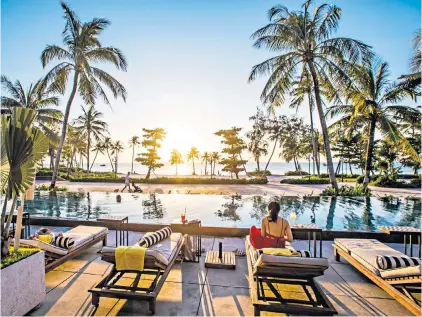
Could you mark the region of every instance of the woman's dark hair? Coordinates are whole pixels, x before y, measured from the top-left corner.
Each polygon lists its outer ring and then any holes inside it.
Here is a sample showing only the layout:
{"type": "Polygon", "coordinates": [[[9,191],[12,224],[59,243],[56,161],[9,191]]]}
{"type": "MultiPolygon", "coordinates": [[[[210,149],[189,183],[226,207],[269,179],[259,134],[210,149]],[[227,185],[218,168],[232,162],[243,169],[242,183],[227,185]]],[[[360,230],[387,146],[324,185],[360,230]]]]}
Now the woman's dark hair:
{"type": "Polygon", "coordinates": [[[272,222],[276,222],[281,208],[280,207],[279,203],[272,201],[274,202],[270,202],[269,206],[268,204],[268,210],[269,208],[270,215],[272,222]]]}

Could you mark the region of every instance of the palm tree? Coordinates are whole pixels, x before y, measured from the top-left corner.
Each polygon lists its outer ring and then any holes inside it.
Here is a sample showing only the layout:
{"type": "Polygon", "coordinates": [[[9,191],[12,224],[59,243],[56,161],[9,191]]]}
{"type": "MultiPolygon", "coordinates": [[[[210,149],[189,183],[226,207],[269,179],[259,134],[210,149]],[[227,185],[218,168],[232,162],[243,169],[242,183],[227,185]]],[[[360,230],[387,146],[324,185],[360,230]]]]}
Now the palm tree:
{"type": "Polygon", "coordinates": [[[321,85],[330,91],[329,98],[333,100],[340,99],[335,93],[335,84],[340,83],[349,83],[350,81],[344,70],[344,65],[350,63],[354,64],[370,54],[369,47],[361,42],[353,39],[343,37],[337,38],[332,37],[332,33],[337,30],[341,14],[341,9],[333,5],[323,4],[315,9],[313,17],[310,16],[308,9],[312,1],[308,0],[303,5],[304,11],[290,12],[287,7],[279,5],[269,9],[270,24],[256,31],[251,37],[255,40],[254,47],[258,48],[265,48],[271,51],[281,52],[281,55],[273,57],[253,67],[249,78],[251,82],[260,75],[271,74],[261,95],[261,99],[272,108],[284,104],[284,95],[292,89],[295,76],[300,72],[308,72],[312,80],[313,90],[323,135],[327,162],[332,186],[338,188],[334,172],[326,121],[324,115],[321,93],[321,85]]]}
{"type": "Polygon", "coordinates": [[[103,142],[99,141],[97,141],[97,142],[93,148],[91,149],[95,152],[95,156],[91,165],[89,169],[91,171],[97,157],[98,153],[104,154],[105,148],[103,142]]]}
{"type": "Polygon", "coordinates": [[[108,157],[112,168],[112,172],[114,172],[114,168],[113,163],[112,161],[110,152],[112,147],[112,141],[110,137],[105,137],[103,141],[103,145],[108,157]]]}
{"type": "Polygon", "coordinates": [[[57,149],[55,166],[50,187],[54,189],[56,181],[58,165],[66,136],[67,126],[72,103],[77,91],[86,104],[94,105],[97,97],[100,97],[107,105],[111,104],[101,84],[105,85],[113,94],[114,98],[122,97],[125,102],[126,98],[126,91],[123,85],[120,83],[108,73],[96,67],[90,65],[90,63],[107,62],[111,63],[118,69],[126,71],[127,66],[127,62],[123,54],[119,49],[112,47],[103,47],[97,38],[110,23],[107,19],[95,18],[91,21],[86,23],[82,23],[74,12],[70,8],[67,4],[61,2],[66,23],[63,33],[63,38],[64,48],[56,45],[47,45],[41,56],[42,66],[44,67],[52,61],[56,59],[61,61],[48,72],[44,79],[44,85],[49,85],[54,90],[63,94],[66,89],[69,76],[73,72],[73,84],[66,107],[63,122],[60,141],[57,149]]]}
{"type": "Polygon", "coordinates": [[[254,124],[251,131],[247,132],[246,136],[249,140],[249,143],[247,144],[247,148],[252,154],[257,165],[257,171],[260,171],[260,160],[261,156],[268,154],[268,143],[265,138],[266,134],[265,127],[262,123],[260,119],[262,116],[261,110],[257,108],[257,113],[255,117],[249,118],[254,120],[254,124]]]}
{"type": "Polygon", "coordinates": [[[132,136],[130,140],[129,139],[129,144],[133,151],[132,154],[132,165],[131,170],[132,174],[134,172],[133,168],[134,162],[134,153],[135,147],[141,144],[140,138],[137,136],[132,136]]]}
{"type": "Polygon", "coordinates": [[[192,161],[193,165],[193,171],[192,175],[196,175],[195,170],[195,166],[194,162],[195,158],[198,159],[199,159],[199,154],[200,154],[196,147],[192,147],[190,151],[187,156],[187,160],[190,161],[192,161]]]}
{"type": "Polygon", "coordinates": [[[202,158],[202,162],[205,162],[205,175],[207,175],[207,165],[209,160],[210,154],[208,152],[204,152],[201,158],[202,158]]]}
{"type": "Polygon", "coordinates": [[[1,79],[2,90],[10,96],[2,95],[1,100],[1,113],[10,113],[13,107],[21,107],[36,110],[36,116],[33,124],[38,127],[48,139],[50,139],[53,143],[58,141],[58,136],[54,128],[60,123],[63,116],[63,113],[59,110],[49,107],[51,106],[59,106],[59,99],[52,89],[48,89],[42,85],[42,80],[37,81],[34,85],[30,85],[29,89],[26,92],[18,79],[14,84],[5,76],[2,74],[1,79]]]}
{"type": "Polygon", "coordinates": [[[171,165],[175,165],[176,167],[176,175],[178,175],[178,164],[183,164],[183,161],[182,154],[178,151],[174,149],[171,153],[170,161],[169,161],[171,165]]]}
{"type": "Polygon", "coordinates": [[[420,28],[415,31],[414,37],[412,41],[413,53],[409,63],[411,74],[404,75],[398,78],[401,80],[400,85],[407,89],[411,90],[415,89],[420,96],[421,77],[422,65],[422,55],[421,30],[420,28]]]}
{"type": "Polygon", "coordinates": [[[214,174],[215,176],[215,169],[216,163],[220,160],[221,156],[220,156],[219,152],[212,152],[211,156],[213,163],[212,169],[211,172],[211,178],[214,174]]]}
{"type": "Polygon", "coordinates": [[[400,87],[393,84],[388,80],[389,72],[389,68],[388,63],[382,61],[378,58],[374,57],[361,66],[355,66],[352,75],[354,84],[345,88],[346,102],[350,100],[351,104],[337,105],[329,108],[328,113],[333,117],[340,114],[344,115],[334,123],[330,128],[336,129],[347,126],[352,130],[363,128],[367,133],[367,143],[365,169],[363,187],[367,188],[369,181],[369,176],[373,166],[375,135],[376,128],[380,131],[387,141],[400,146],[404,152],[411,154],[415,158],[419,159],[418,155],[411,145],[398,129],[398,125],[394,123],[395,118],[399,117],[406,118],[420,115],[419,110],[406,106],[396,105],[409,93],[400,87]]]}
{"type": "Polygon", "coordinates": [[[91,134],[97,142],[101,141],[106,133],[108,135],[108,127],[107,123],[101,120],[104,114],[98,111],[91,104],[87,110],[82,106],[81,107],[83,114],[73,121],[76,132],[85,135],[87,139],[87,146],[86,150],[87,156],[87,177],[89,176],[90,164],[91,134]]]}
{"type": "Polygon", "coordinates": [[[115,165],[114,171],[116,176],[117,176],[118,164],[118,154],[123,151],[124,148],[122,142],[120,141],[115,141],[115,142],[111,144],[111,154],[116,156],[115,157],[114,161],[115,165]]]}

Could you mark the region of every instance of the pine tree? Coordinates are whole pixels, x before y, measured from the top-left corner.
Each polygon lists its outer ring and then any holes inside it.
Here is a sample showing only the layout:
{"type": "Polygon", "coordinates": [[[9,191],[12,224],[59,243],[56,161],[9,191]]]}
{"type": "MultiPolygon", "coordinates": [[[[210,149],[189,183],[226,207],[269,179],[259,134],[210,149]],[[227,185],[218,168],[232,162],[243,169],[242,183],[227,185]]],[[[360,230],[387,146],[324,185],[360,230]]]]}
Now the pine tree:
{"type": "Polygon", "coordinates": [[[222,153],[227,155],[219,163],[224,165],[223,171],[229,172],[235,174],[237,179],[239,179],[239,173],[245,170],[244,166],[247,161],[241,159],[241,154],[242,150],[246,149],[245,143],[238,135],[242,128],[233,127],[232,129],[224,130],[220,130],[214,134],[220,136],[224,139],[220,142],[226,145],[222,152],[222,153]]]}
{"type": "Polygon", "coordinates": [[[151,129],[147,129],[143,128],[143,132],[144,132],[143,136],[144,140],[141,142],[142,147],[146,148],[147,152],[138,154],[138,158],[135,160],[148,167],[148,171],[145,179],[149,179],[151,171],[155,171],[155,169],[163,166],[164,165],[158,161],[162,158],[158,157],[157,149],[161,147],[160,141],[161,141],[165,138],[166,132],[161,128],[151,129]]]}

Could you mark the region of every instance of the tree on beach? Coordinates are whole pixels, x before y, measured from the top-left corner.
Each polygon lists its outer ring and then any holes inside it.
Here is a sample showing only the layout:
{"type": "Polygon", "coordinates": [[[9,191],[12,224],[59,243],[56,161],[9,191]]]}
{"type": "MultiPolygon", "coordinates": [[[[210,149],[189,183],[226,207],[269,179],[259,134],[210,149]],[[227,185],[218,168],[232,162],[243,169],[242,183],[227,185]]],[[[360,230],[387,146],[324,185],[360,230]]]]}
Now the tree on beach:
{"type": "Polygon", "coordinates": [[[422,64],[422,53],[421,30],[419,27],[416,31],[412,40],[413,53],[409,63],[411,73],[403,76],[399,77],[399,85],[406,89],[415,90],[418,95],[420,95],[421,78],[422,64]]]}
{"type": "Polygon", "coordinates": [[[58,145],[55,164],[50,188],[54,188],[56,181],[61,154],[65,140],[70,111],[75,96],[77,91],[86,104],[94,105],[99,96],[105,104],[110,105],[109,99],[103,89],[102,85],[106,86],[112,93],[115,98],[121,97],[125,102],[126,98],[126,91],[123,85],[108,73],[98,68],[90,65],[99,62],[108,62],[114,65],[117,69],[126,71],[127,65],[127,61],[123,54],[119,49],[112,47],[103,47],[97,38],[110,23],[107,19],[99,18],[95,18],[91,21],[86,23],[81,22],[74,11],[65,3],[61,2],[66,23],[62,33],[64,48],[56,45],[48,45],[42,53],[41,58],[43,69],[54,60],[61,61],[48,72],[43,81],[43,85],[48,86],[54,91],[64,94],[68,85],[69,74],[73,73],[73,82],[71,91],[66,106],[60,140],[58,145]]]}
{"type": "Polygon", "coordinates": [[[86,174],[89,178],[90,166],[91,135],[95,140],[97,142],[101,141],[108,132],[108,126],[106,122],[102,120],[103,114],[95,109],[94,105],[90,105],[87,109],[82,106],[81,107],[83,113],[79,117],[74,120],[73,124],[76,132],[83,135],[87,138],[87,146],[86,150],[87,156],[87,169],[86,174]]]}
{"type": "Polygon", "coordinates": [[[112,141],[110,137],[105,137],[103,141],[104,150],[105,150],[109,159],[110,165],[111,163],[112,172],[114,172],[114,168],[111,156],[112,141]]]}
{"type": "Polygon", "coordinates": [[[266,134],[265,125],[262,124],[260,119],[263,115],[262,111],[257,107],[257,114],[249,119],[254,121],[254,123],[251,131],[247,132],[246,136],[249,140],[247,145],[247,149],[251,152],[257,165],[257,171],[260,171],[260,158],[264,155],[268,155],[268,143],[265,138],[266,134]]]}
{"type": "Polygon", "coordinates": [[[169,161],[171,165],[175,165],[176,167],[176,175],[178,175],[178,166],[179,164],[183,164],[183,159],[182,154],[178,151],[174,149],[173,149],[171,153],[171,156],[169,161]]]}
{"type": "Polygon", "coordinates": [[[359,41],[344,37],[336,38],[331,35],[338,29],[341,11],[337,6],[325,4],[317,6],[312,17],[308,10],[312,0],[304,2],[302,11],[289,11],[287,7],[280,5],[275,6],[269,10],[270,23],[252,34],[252,39],[255,39],[254,48],[265,48],[270,51],[281,52],[281,55],[273,57],[253,67],[248,81],[253,81],[260,75],[270,75],[261,95],[261,99],[272,109],[283,104],[285,100],[285,94],[291,91],[298,74],[300,78],[304,73],[310,74],[315,98],[315,104],[319,115],[331,185],[336,189],[338,188],[334,171],[327,126],[323,107],[321,87],[330,92],[326,97],[330,101],[339,99],[336,87],[338,83],[350,84],[350,79],[345,69],[345,65],[354,64],[362,60],[371,53],[368,46],[359,41]]]}
{"type": "Polygon", "coordinates": [[[202,158],[202,162],[205,162],[205,168],[204,175],[207,175],[207,171],[208,163],[210,160],[210,153],[206,152],[204,152],[201,158],[202,158]]]}
{"type": "Polygon", "coordinates": [[[394,122],[399,118],[404,121],[413,116],[420,116],[420,110],[408,106],[398,105],[402,99],[412,93],[398,85],[396,85],[388,79],[390,73],[388,63],[384,62],[377,57],[373,57],[361,66],[355,66],[352,73],[353,85],[344,88],[345,93],[346,104],[335,105],[329,108],[327,115],[334,117],[338,115],[343,115],[335,123],[330,126],[330,129],[338,129],[347,126],[351,129],[362,129],[366,131],[367,141],[366,157],[363,186],[366,190],[370,180],[370,173],[373,168],[374,149],[375,139],[375,131],[378,129],[386,141],[399,146],[404,152],[409,154],[415,159],[419,159],[419,155],[399,130],[399,125],[394,122]]]}
{"type": "Polygon", "coordinates": [[[199,159],[199,156],[200,154],[196,147],[192,147],[190,151],[187,156],[187,161],[192,161],[193,167],[193,171],[192,175],[196,175],[195,170],[195,165],[194,163],[195,159],[199,159]]]}
{"type": "Polygon", "coordinates": [[[243,166],[247,161],[241,159],[241,152],[247,148],[244,141],[239,137],[240,128],[233,127],[233,128],[226,130],[220,130],[215,133],[215,135],[222,137],[221,143],[227,146],[221,151],[227,156],[221,159],[220,164],[224,164],[223,171],[229,172],[235,175],[238,180],[239,178],[239,173],[245,170],[243,166]]]}
{"type": "Polygon", "coordinates": [[[92,163],[89,169],[91,171],[97,157],[98,153],[104,154],[105,148],[103,142],[99,141],[97,141],[95,145],[92,149],[95,153],[95,155],[92,163]]]}
{"type": "Polygon", "coordinates": [[[140,138],[137,136],[132,136],[129,142],[130,147],[132,147],[132,160],[131,173],[135,172],[134,171],[133,164],[134,166],[134,155],[135,147],[141,144],[140,138]]]}
{"type": "Polygon", "coordinates": [[[212,152],[210,157],[211,159],[210,165],[211,167],[211,179],[214,174],[215,176],[215,167],[217,162],[219,162],[220,158],[220,153],[215,151],[216,152],[212,152]]]}
{"type": "Polygon", "coordinates": [[[115,165],[114,170],[115,175],[117,176],[118,170],[118,154],[122,152],[124,148],[123,143],[120,141],[115,141],[115,142],[111,144],[111,154],[115,156],[114,161],[115,165]]]}
{"type": "Polygon", "coordinates": [[[145,153],[140,153],[136,159],[136,161],[141,163],[143,165],[148,167],[148,171],[145,179],[149,179],[151,171],[155,171],[155,169],[163,166],[164,165],[158,161],[162,158],[158,157],[157,149],[161,147],[160,141],[161,141],[165,138],[166,132],[161,128],[151,129],[147,129],[143,128],[143,133],[144,131],[143,137],[144,139],[141,144],[148,151],[145,153]]]}

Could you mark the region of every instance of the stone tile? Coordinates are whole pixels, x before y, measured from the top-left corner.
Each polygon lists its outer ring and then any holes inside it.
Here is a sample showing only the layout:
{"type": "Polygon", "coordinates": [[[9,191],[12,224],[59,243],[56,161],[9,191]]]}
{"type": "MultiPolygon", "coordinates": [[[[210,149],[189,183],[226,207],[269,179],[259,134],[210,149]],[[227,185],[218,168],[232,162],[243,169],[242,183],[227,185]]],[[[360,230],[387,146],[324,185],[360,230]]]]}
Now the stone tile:
{"type": "MultiPolygon", "coordinates": [[[[157,298],[155,316],[196,316],[201,296],[203,285],[165,282],[157,298]]],[[[119,300],[119,301],[108,314],[112,316],[123,316],[148,315],[149,313],[148,303],[134,300],[119,300]]],[[[130,283],[130,280],[125,280],[124,283],[130,283]]]]}
{"type": "Polygon", "coordinates": [[[362,300],[366,300],[373,310],[377,312],[378,315],[393,316],[410,316],[413,314],[409,311],[402,305],[395,300],[394,299],[372,298],[366,298],[362,300]]]}
{"type": "Polygon", "coordinates": [[[254,313],[253,306],[250,299],[249,289],[245,288],[237,288],[205,285],[198,312],[198,316],[253,316],[254,313]]]}
{"type": "Polygon", "coordinates": [[[362,302],[362,298],[358,297],[353,297],[337,295],[327,294],[327,296],[331,303],[337,311],[339,316],[375,316],[376,314],[366,303],[362,302]]]}
{"type": "Polygon", "coordinates": [[[236,256],[236,270],[208,268],[206,278],[208,285],[213,286],[241,287],[247,288],[249,287],[248,276],[248,271],[246,259],[246,256],[242,257],[236,256]]]}
{"type": "Polygon", "coordinates": [[[348,264],[331,264],[330,267],[336,271],[352,290],[358,294],[363,297],[369,297],[386,298],[391,299],[391,297],[384,291],[376,285],[356,269],[352,266],[348,264]]]}
{"type": "Polygon", "coordinates": [[[245,239],[243,238],[233,238],[229,237],[231,238],[215,238],[214,244],[212,250],[217,251],[219,248],[219,242],[222,242],[222,248],[224,252],[230,252],[235,250],[236,249],[240,249],[244,250],[245,248],[245,239]]]}
{"type": "Polygon", "coordinates": [[[99,276],[95,275],[77,273],[52,290],[48,293],[46,299],[42,304],[39,309],[35,310],[32,314],[38,316],[42,315],[57,316],[77,316],[91,313],[93,309],[91,302],[91,294],[87,291],[99,280],[99,276]]]}
{"type": "Polygon", "coordinates": [[[61,265],[54,269],[54,271],[60,271],[73,272],[75,273],[80,271],[81,270],[91,262],[95,259],[99,257],[99,254],[96,253],[94,249],[92,249],[77,256],[67,261],[61,265]]]}
{"type": "Polygon", "coordinates": [[[90,262],[83,268],[79,271],[82,273],[87,274],[101,275],[104,275],[112,265],[113,264],[103,261],[102,261],[100,256],[99,256],[90,262]]]}
{"type": "Polygon", "coordinates": [[[344,279],[330,266],[324,273],[324,275],[316,278],[316,280],[322,288],[326,294],[340,295],[345,296],[359,296],[344,279]]]}
{"type": "Polygon", "coordinates": [[[54,271],[54,270],[49,272],[45,275],[46,287],[46,291],[47,293],[51,291],[53,289],[58,286],[69,278],[75,274],[76,273],[60,271],[54,271]]]}
{"type": "Polygon", "coordinates": [[[205,250],[205,252],[212,250],[213,250],[213,246],[215,241],[215,238],[213,237],[204,237],[204,235],[201,239],[201,242],[203,250],[205,250]]]}

